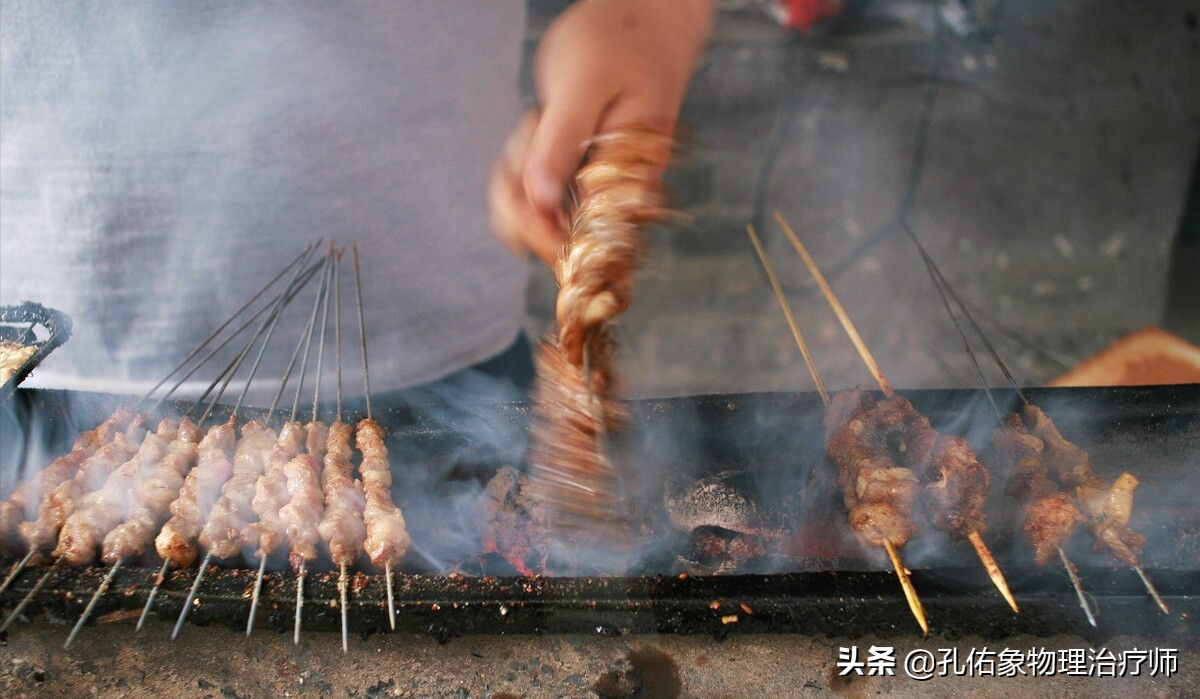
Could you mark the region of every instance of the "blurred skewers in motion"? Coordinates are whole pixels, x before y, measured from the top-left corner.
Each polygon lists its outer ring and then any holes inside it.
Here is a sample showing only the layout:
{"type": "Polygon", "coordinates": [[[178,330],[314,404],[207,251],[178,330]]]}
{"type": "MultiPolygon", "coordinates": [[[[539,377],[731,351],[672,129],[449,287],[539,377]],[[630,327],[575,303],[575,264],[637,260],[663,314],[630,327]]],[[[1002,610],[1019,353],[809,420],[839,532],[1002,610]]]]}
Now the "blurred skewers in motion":
{"type": "Polygon", "coordinates": [[[611,525],[617,520],[615,488],[616,470],[609,447],[608,435],[622,425],[623,415],[615,399],[613,322],[631,304],[635,270],[643,253],[642,228],[663,217],[660,176],[669,163],[673,147],[672,138],[658,131],[631,128],[595,136],[573,181],[574,210],[567,241],[554,268],[560,289],[556,305],[557,330],[539,344],[533,399],[534,417],[530,435],[530,484],[527,492],[546,506],[552,525],[573,536],[595,534],[597,528],[611,525]]]}

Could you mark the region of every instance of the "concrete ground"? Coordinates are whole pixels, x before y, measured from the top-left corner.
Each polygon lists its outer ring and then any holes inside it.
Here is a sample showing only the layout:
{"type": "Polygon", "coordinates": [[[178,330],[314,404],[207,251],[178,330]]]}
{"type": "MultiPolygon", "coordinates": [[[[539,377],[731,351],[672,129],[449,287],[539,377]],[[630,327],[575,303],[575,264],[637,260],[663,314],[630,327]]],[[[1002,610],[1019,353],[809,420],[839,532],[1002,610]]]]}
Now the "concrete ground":
{"type": "MultiPolygon", "coordinates": [[[[687,149],[670,177],[676,203],[693,222],[656,232],[635,305],[622,322],[624,386],[631,397],[812,388],[743,229],[755,222],[765,237],[829,386],[839,388],[872,382],[769,216],[777,208],[803,236],[896,387],[975,387],[979,382],[899,221],[907,220],[975,311],[1022,383],[1040,384],[1123,334],[1147,324],[1167,324],[1198,341],[1196,248],[1171,259],[1200,140],[1200,2],[1131,3],[1114,0],[997,0],[986,2],[847,2],[848,12],[805,37],[787,37],[749,2],[722,14],[716,38],[701,67],[684,113],[687,149]]],[[[442,645],[423,635],[357,637],[344,657],[335,633],[310,633],[298,649],[281,635],[188,627],[177,644],[161,622],[137,636],[124,620],[89,627],[71,652],[60,650],[67,628],[42,624],[14,627],[0,650],[0,694],[7,697],[325,697],[848,697],[1186,697],[1200,687],[1200,646],[1195,639],[1112,638],[1108,649],[1178,647],[1178,673],[1170,678],[1019,677],[1006,679],[873,677],[844,679],[835,674],[839,646],[858,645],[864,656],[872,641],[793,636],[673,637],[463,637],[442,645]]],[[[554,280],[543,270],[530,289],[529,332],[539,335],[552,317],[554,280]]],[[[899,639],[899,657],[916,648],[998,649],[980,638],[918,638],[899,639]]],[[[1009,648],[1092,648],[1083,638],[1007,638],[1009,648]]],[[[533,38],[545,19],[545,3],[535,3],[533,38]]]]}
{"type": "Polygon", "coordinates": [[[187,628],[178,643],[169,641],[170,625],[157,621],[135,636],[131,619],[88,628],[70,652],[60,650],[67,628],[41,625],[13,630],[0,654],[0,693],[11,699],[47,697],[120,697],[124,698],[193,697],[232,699],[259,697],[443,697],[451,699],[517,699],[566,698],[673,699],[787,697],[862,699],[881,695],[955,699],[1007,696],[1035,699],[1124,698],[1162,699],[1193,696],[1200,683],[1200,643],[1196,639],[1174,640],[1117,637],[1098,647],[1076,636],[1016,637],[1000,642],[971,638],[848,639],[763,635],[726,638],[637,636],[461,637],[442,645],[426,636],[386,635],[352,639],[350,653],[343,656],[337,634],[309,634],[297,648],[288,636],[258,632],[251,638],[225,629],[187,628]],[[1177,673],[1150,678],[1147,664],[1139,677],[1039,676],[1031,670],[1009,677],[947,676],[918,682],[896,666],[895,675],[839,675],[839,648],[857,646],[862,660],[872,646],[894,646],[896,659],[923,648],[942,658],[941,648],[958,648],[958,664],[965,665],[970,651],[1107,649],[1119,658],[1122,651],[1173,648],[1178,651],[1177,673]]]}

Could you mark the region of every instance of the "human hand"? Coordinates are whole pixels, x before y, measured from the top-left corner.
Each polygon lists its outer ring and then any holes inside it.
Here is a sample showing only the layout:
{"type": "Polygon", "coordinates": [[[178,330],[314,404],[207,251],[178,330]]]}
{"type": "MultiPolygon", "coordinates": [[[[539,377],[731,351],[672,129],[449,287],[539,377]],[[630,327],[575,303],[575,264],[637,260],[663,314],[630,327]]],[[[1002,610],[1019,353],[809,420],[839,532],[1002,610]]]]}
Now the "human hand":
{"type": "Polygon", "coordinates": [[[567,182],[579,166],[589,140],[597,134],[632,126],[672,134],[692,71],[710,33],[714,0],[581,0],[564,12],[546,31],[535,57],[534,75],[541,108],[526,113],[492,172],[489,190],[493,226],[498,237],[515,252],[530,250],[548,264],[553,264],[565,239],[562,204],[567,182]]]}

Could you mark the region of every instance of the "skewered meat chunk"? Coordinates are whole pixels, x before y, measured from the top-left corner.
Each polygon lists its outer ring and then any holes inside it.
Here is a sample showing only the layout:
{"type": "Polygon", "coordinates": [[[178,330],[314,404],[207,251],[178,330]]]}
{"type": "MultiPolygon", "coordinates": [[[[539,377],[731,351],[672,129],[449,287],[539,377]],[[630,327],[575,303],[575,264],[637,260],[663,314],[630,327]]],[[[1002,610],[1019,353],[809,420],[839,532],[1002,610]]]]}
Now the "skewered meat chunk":
{"type": "Polygon", "coordinates": [[[323,467],[325,506],[323,516],[318,528],[321,538],[328,546],[331,558],[335,565],[352,565],[362,551],[366,532],[363,520],[364,497],[361,484],[352,477],[351,449],[350,442],[353,426],[337,420],[330,427],[323,467]]]}
{"type": "Polygon", "coordinates": [[[140,556],[153,539],[156,530],[168,514],[170,505],[183,486],[185,477],[197,462],[199,445],[204,433],[186,416],[180,423],[176,437],[169,445],[166,453],[159,462],[152,476],[143,481],[132,498],[132,507],[124,522],[112,529],[104,539],[102,547],[102,561],[110,564],[117,561],[140,556]]]}
{"type": "Polygon", "coordinates": [[[307,440],[307,453],[298,455],[287,463],[284,468],[289,501],[280,511],[280,518],[284,526],[291,546],[289,560],[293,568],[298,570],[301,562],[314,560],[317,555],[316,544],[321,540],[318,528],[324,512],[324,494],[321,487],[321,459],[323,459],[329,427],[317,422],[311,422],[306,426],[307,440]]]}
{"type": "Polygon", "coordinates": [[[392,500],[391,491],[392,478],[383,428],[371,418],[359,421],[356,432],[356,445],[362,456],[359,469],[366,500],[363,513],[364,522],[366,527],[365,550],[373,564],[381,568],[399,563],[408,552],[411,542],[402,513],[392,500]]]}
{"type": "Polygon", "coordinates": [[[898,461],[911,469],[922,485],[921,500],[933,526],[957,538],[964,538],[972,532],[983,532],[987,526],[984,506],[990,476],[962,437],[940,435],[904,396],[893,395],[876,404],[875,415],[879,429],[888,444],[893,446],[898,461]]]}
{"type": "Polygon", "coordinates": [[[670,136],[646,129],[630,129],[601,135],[591,142],[583,165],[573,179],[573,192],[579,199],[566,244],[554,267],[560,289],[556,303],[557,335],[542,344],[539,354],[534,398],[538,410],[531,436],[531,495],[544,501],[559,524],[578,531],[590,524],[612,519],[614,469],[602,447],[602,432],[619,426],[621,416],[614,414],[610,323],[631,304],[635,269],[644,248],[639,229],[662,216],[658,175],[668,164],[673,150],[670,136]]]}
{"type": "Polygon", "coordinates": [[[132,496],[144,481],[152,477],[159,461],[166,455],[169,445],[178,435],[178,424],[168,419],[162,419],[155,432],[146,432],[136,453],[111,473],[102,487],[82,497],[76,510],[63,524],[53,556],[62,558],[72,565],[80,565],[92,562],[98,545],[109,532],[127,516],[133,505],[132,496]]]}
{"type": "Polygon", "coordinates": [[[918,481],[912,471],[897,464],[884,443],[876,416],[876,402],[869,394],[856,389],[839,392],[833,396],[824,418],[827,452],[839,469],[840,481],[851,527],[862,543],[871,546],[883,546],[889,541],[896,547],[902,547],[916,530],[910,515],[912,501],[918,490],[918,481]]]}
{"type": "Polygon", "coordinates": [[[280,517],[280,510],[289,500],[285,467],[303,448],[306,435],[302,423],[291,420],[282,426],[277,441],[271,449],[263,475],[257,481],[251,506],[258,518],[257,522],[247,526],[243,534],[243,546],[259,545],[256,555],[260,560],[270,555],[287,536],[286,528],[280,517]]]}
{"type": "Polygon", "coordinates": [[[1065,545],[1082,519],[1070,496],[1060,491],[1058,487],[1048,476],[1043,454],[1044,442],[1029,432],[1017,415],[1012,415],[1006,426],[998,429],[993,434],[992,440],[997,455],[1009,473],[1006,488],[1008,494],[1021,503],[1024,513],[1022,528],[1034,549],[1035,561],[1040,565],[1045,565],[1061,546],[1065,545]]]}
{"type": "Polygon", "coordinates": [[[574,188],[580,203],[569,231],[568,242],[555,267],[560,287],[555,310],[559,328],[558,343],[570,363],[578,367],[584,365],[583,349],[589,335],[627,309],[632,299],[634,272],[644,247],[639,234],[641,227],[662,217],[666,213],[660,205],[661,185],[657,176],[669,163],[673,146],[670,136],[648,130],[628,130],[601,135],[592,141],[585,163],[574,177],[574,188]]]}
{"type": "Polygon", "coordinates": [[[43,496],[36,519],[20,524],[19,529],[31,549],[40,549],[54,543],[61,527],[77,508],[80,500],[84,495],[102,486],[110,473],[128,460],[137,451],[144,416],[134,417],[126,430],[115,435],[112,442],[105,444],[82,462],[73,477],[62,482],[43,496]]]}
{"type": "MultiPolygon", "coordinates": [[[[596,485],[615,478],[615,469],[602,448],[602,437],[616,419],[616,409],[597,408],[603,394],[588,390],[587,381],[582,370],[568,362],[562,351],[550,341],[544,341],[537,358],[537,376],[534,388],[534,415],[530,438],[530,481],[527,491],[529,496],[548,505],[548,514],[556,527],[576,528],[588,522],[613,516],[615,505],[612,492],[596,485]],[[611,424],[603,424],[606,417],[611,424]]],[[[598,372],[593,376],[604,376],[605,372],[598,372]]]]}
{"type": "Polygon", "coordinates": [[[255,519],[251,505],[257,481],[264,471],[267,458],[276,440],[276,434],[272,429],[255,420],[251,420],[242,427],[242,436],[235,449],[232,476],[221,488],[221,496],[214,505],[199,535],[198,542],[216,558],[232,558],[240,554],[242,542],[241,531],[255,519]]]}
{"type": "Polygon", "coordinates": [[[19,535],[19,526],[22,521],[35,518],[39,495],[55,488],[66,480],[73,477],[82,463],[104,445],[110,442],[114,436],[132,417],[130,411],[122,409],[115,412],[97,427],[81,434],[75,440],[69,453],[57,458],[43,469],[26,480],[0,505],[0,541],[7,543],[16,541],[19,535]]]}
{"type": "Polygon", "coordinates": [[[171,518],[163,527],[154,541],[158,555],[178,567],[188,567],[195,559],[197,554],[195,543],[200,531],[219,495],[223,486],[231,476],[233,468],[231,460],[235,446],[234,424],[232,418],[228,422],[211,427],[199,444],[197,464],[188,474],[183,487],[178,496],[170,506],[171,518]]]}
{"type": "Polygon", "coordinates": [[[1054,471],[1065,488],[1073,489],[1080,508],[1086,517],[1086,526],[1094,538],[1094,551],[1107,551],[1115,558],[1131,566],[1138,567],[1140,555],[1146,540],[1144,535],[1131,529],[1128,524],[1133,504],[1133,493],[1139,481],[1124,471],[1111,486],[1092,471],[1087,453],[1064,438],[1049,417],[1035,405],[1027,405],[1022,413],[1030,432],[1044,441],[1047,463],[1054,471]]]}

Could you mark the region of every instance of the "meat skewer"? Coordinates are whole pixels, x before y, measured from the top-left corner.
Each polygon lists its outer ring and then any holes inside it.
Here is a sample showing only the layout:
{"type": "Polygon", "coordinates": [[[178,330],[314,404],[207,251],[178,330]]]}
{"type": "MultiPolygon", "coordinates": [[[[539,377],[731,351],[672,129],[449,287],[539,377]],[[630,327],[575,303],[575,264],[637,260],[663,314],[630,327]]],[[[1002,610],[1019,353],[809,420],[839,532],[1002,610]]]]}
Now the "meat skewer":
{"type": "MultiPolygon", "coordinates": [[[[303,368],[289,418],[280,429],[279,436],[268,457],[266,469],[255,485],[255,492],[251,506],[258,518],[257,522],[248,526],[242,536],[244,546],[259,545],[256,552],[259,562],[246,628],[247,637],[252,633],[261,592],[267,559],[288,536],[287,527],[281,515],[282,508],[288,504],[290,499],[287,484],[286,467],[304,448],[306,433],[303,424],[296,420],[299,393],[303,383],[303,368]]],[[[293,352],[278,391],[267,413],[267,422],[274,412],[290,378],[302,348],[307,352],[314,327],[316,309],[322,295],[318,289],[310,319],[293,352]]]]}
{"type": "MultiPolygon", "coordinates": [[[[324,351],[327,323],[330,276],[333,266],[327,263],[322,278],[322,283],[309,320],[314,323],[318,307],[322,307],[321,338],[318,348],[311,421],[306,426],[306,453],[298,455],[284,467],[289,501],[280,511],[280,518],[286,529],[290,548],[289,561],[296,573],[296,597],[293,639],[294,644],[299,645],[301,627],[307,562],[315,559],[317,555],[316,545],[321,541],[318,528],[324,513],[324,494],[321,488],[321,466],[325,453],[329,427],[318,420],[324,351]]],[[[297,410],[301,388],[307,367],[309,346],[306,341],[304,356],[301,366],[301,374],[293,404],[293,413],[297,410]]]]}
{"type": "Polygon", "coordinates": [[[395,615],[393,567],[400,563],[412,545],[403,515],[392,499],[391,490],[392,479],[388,453],[384,440],[384,428],[374,421],[371,406],[366,334],[363,307],[359,259],[356,244],[352,244],[364,385],[367,417],[358,423],[356,431],[356,445],[362,456],[359,467],[366,499],[363,515],[366,531],[364,547],[373,564],[384,569],[386,582],[389,625],[395,631],[395,615]]]}
{"type": "Polygon", "coordinates": [[[1074,566],[1067,557],[1064,548],[1082,519],[1071,497],[1060,490],[1048,474],[1044,459],[1044,442],[1026,429],[1018,416],[1014,415],[1009,421],[993,432],[992,442],[998,457],[1007,463],[1009,475],[1005,491],[1021,504],[1025,514],[1022,528],[1034,550],[1037,565],[1045,565],[1056,551],[1063,564],[1090,624],[1096,627],[1096,618],[1086,597],[1074,566]]]}
{"type": "Polygon", "coordinates": [[[753,226],[747,226],[747,231],[783,310],[809,372],[826,407],[827,451],[839,470],[840,481],[851,527],[859,541],[868,546],[880,546],[885,549],[909,606],[924,635],[928,635],[928,625],[924,608],[898,553],[915,530],[909,510],[916,490],[917,479],[909,469],[898,465],[886,450],[873,447],[877,430],[873,417],[874,401],[865,393],[858,391],[843,391],[831,399],[817,371],[808,348],[773,267],[753,226]]]}
{"type": "MultiPolygon", "coordinates": [[[[1132,508],[1132,496],[1138,480],[1125,471],[1110,486],[1092,473],[1087,453],[1063,438],[1049,417],[1027,399],[969,310],[950,285],[914,233],[905,225],[906,232],[920,253],[965,344],[969,344],[956,316],[951,308],[947,294],[953,299],[961,314],[965,317],[1024,405],[1021,417],[1014,416],[1013,423],[1027,425],[1030,432],[1042,441],[1048,463],[1040,465],[1044,474],[1049,475],[1051,467],[1063,487],[1074,489],[1076,507],[1082,508],[1087,525],[1094,537],[1096,550],[1107,550],[1116,559],[1132,567],[1139,576],[1151,597],[1164,613],[1169,614],[1169,609],[1140,564],[1140,551],[1145,541],[1144,536],[1130,529],[1128,523],[1132,508]]],[[[1068,560],[1060,546],[1059,552],[1087,613],[1092,618],[1090,607],[1085,602],[1074,566],[1068,560]]],[[[993,407],[1000,419],[999,410],[993,400],[993,407]]]]}
{"type": "Polygon", "coordinates": [[[556,306],[558,333],[540,345],[534,396],[535,412],[530,455],[530,495],[543,501],[556,524],[576,532],[612,520],[614,507],[613,482],[617,474],[606,448],[607,433],[622,421],[614,400],[611,324],[632,302],[633,272],[643,251],[639,228],[663,216],[657,173],[666,168],[673,148],[670,136],[648,130],[631,129],[602,135],[592,140],[586,162],[575,175],[573,191],[579,198],[567,241],[555,267],[560,289],[556,306]]]}
{"type": "Polygon", "coordinates": [[[157,433],[146,437],[138,454],[111,476],[103,491],[99,493],[89,515],[92,531],[71,531],[72,521],[68,521],[60,538],[59,548],[77,549],[66,554],[72,563],[82,554],[91,554],[95,546],[95,535],[107,529],[102,542],[102,561],[113,564],[102,584],[98,587],[65,643],[63,649],[69,649],[124,561],[142,553],[168,508],[172,495],[178,491],[186,474],[196,462],[198,445],[203,433],[189,418],[177,424],[167,419],[161,420],[157,433]],[[133,478],[133,485],[118,477],[118,473],[132,464],[141,469],[133,478]],[[114,488],[128,490],[128,500],[122,507],[115,502],[104,503],[103,499],[111,497],[122,498],[126,493],[112,492],[114,488]],[[82,547],[87,547],[88,551],[78,551],[82,547]]]}
{"type": "Polygon", "coordinates": [[[909,436],[920,448],[909,451],[908,461],[917,466],[915,470],[923,485],[921,497],[935,527],[955,538],[966,538],[971,544],[993,583],[1013,610],[1019,611],[1008,584],[981,536],[981,532],[986,528],[986,517],[983,508],[989,480],[988,474],[964,440],[960,438],[941,436],[930,427],[927,419],[918,415],[905,398],[897,396],[810,254],[780,213],[775,211],[774,217],[803,261],[887,399],[897,405],[898,411],[904,418],[909,436]]]}
{"type": "Polygon", "coordinates": [[[337,400],[335,421],[330,425],[322,471],[325,500],[324,512],[318,530],[329,551],[331,559],[340,571],[338,585],[342,626],[342,645],[344,653],[348,653],[348,567],[354,563],[362,552],[367,528],[363,518],[365,499],[361,482],[353,478],[350,441],[354,426],[342,421],[341,343],[340,338],[340,300],[338,290],[338,261],[334,260],[333,276],[335,349],[337,374],[337,400]]]}
{"type": "MultiPolygon", "coordinates": [[[[138,415],[133,418],[125,431],[115,435],[113,441],[100,447],[96,452],[82,462],[74,476],[64,481],[43,496],[36,519],[22,523],[19,527],[22,536],[32,550],[39,550],[56,541],[58,532],[69,516],[73,514],[83,496],[103,484],[109,474],[128,460],[136,451],[145,416],[138,415]]],[[[59,556],[0,627],[0,632],[4,631],[20,614],[49,578],[65,560],[59,556]]]]}
{"type": "MultiPolygon", "coordinates": [[[[172,640],[177,638],[194,602],[208,565],[213,557],[230,558],[240,553],[242,529],[254,520],[254,513],[251,506],[256,482],[263,472],[266,460],[276,439],[274,431],[260,421],[252,420],[242,426],[242,438],[234,449],[232,473],[220,487],[220,495],[207,515],[203,525],[196,540],[206,551],[172,633],[172,640]]],[[[270,314],[262,322],[254,335],[226,370],[223,384],[200,419],[201,423],[211,414],[219,398],[254,344],[265,331],[259,350],[231,413],[231,420],[235,418],[238,410],[248,392],[283,309],[295,297],[294,293],[279,296],[270,314]]],[[[301,274],[302,265],[294,272],[290,290],[301,274]]],[[[306,274],[296,293],[313,274],[306,274]]]]}
{"type": "MultiPolygon", "coordinates": [[[[80,465],[104,445],[111,442],[114,436],[126,426],[132,417],[131,411],[122,409],[115,412],[99,426],[80,435],[76,438],[69,453],[59,457],[20,486],[0,505],[0,541],[11,541],[19,536],[19,525],[29,515],[33,515],[31,499],[39,494],[55,488],[64,481],[74,477],[80,465]]],[[[38,548],[30,546],[26,555],[13,568],[0,586],[0,595],[4,592],[37,552],[38,548]]]]}

